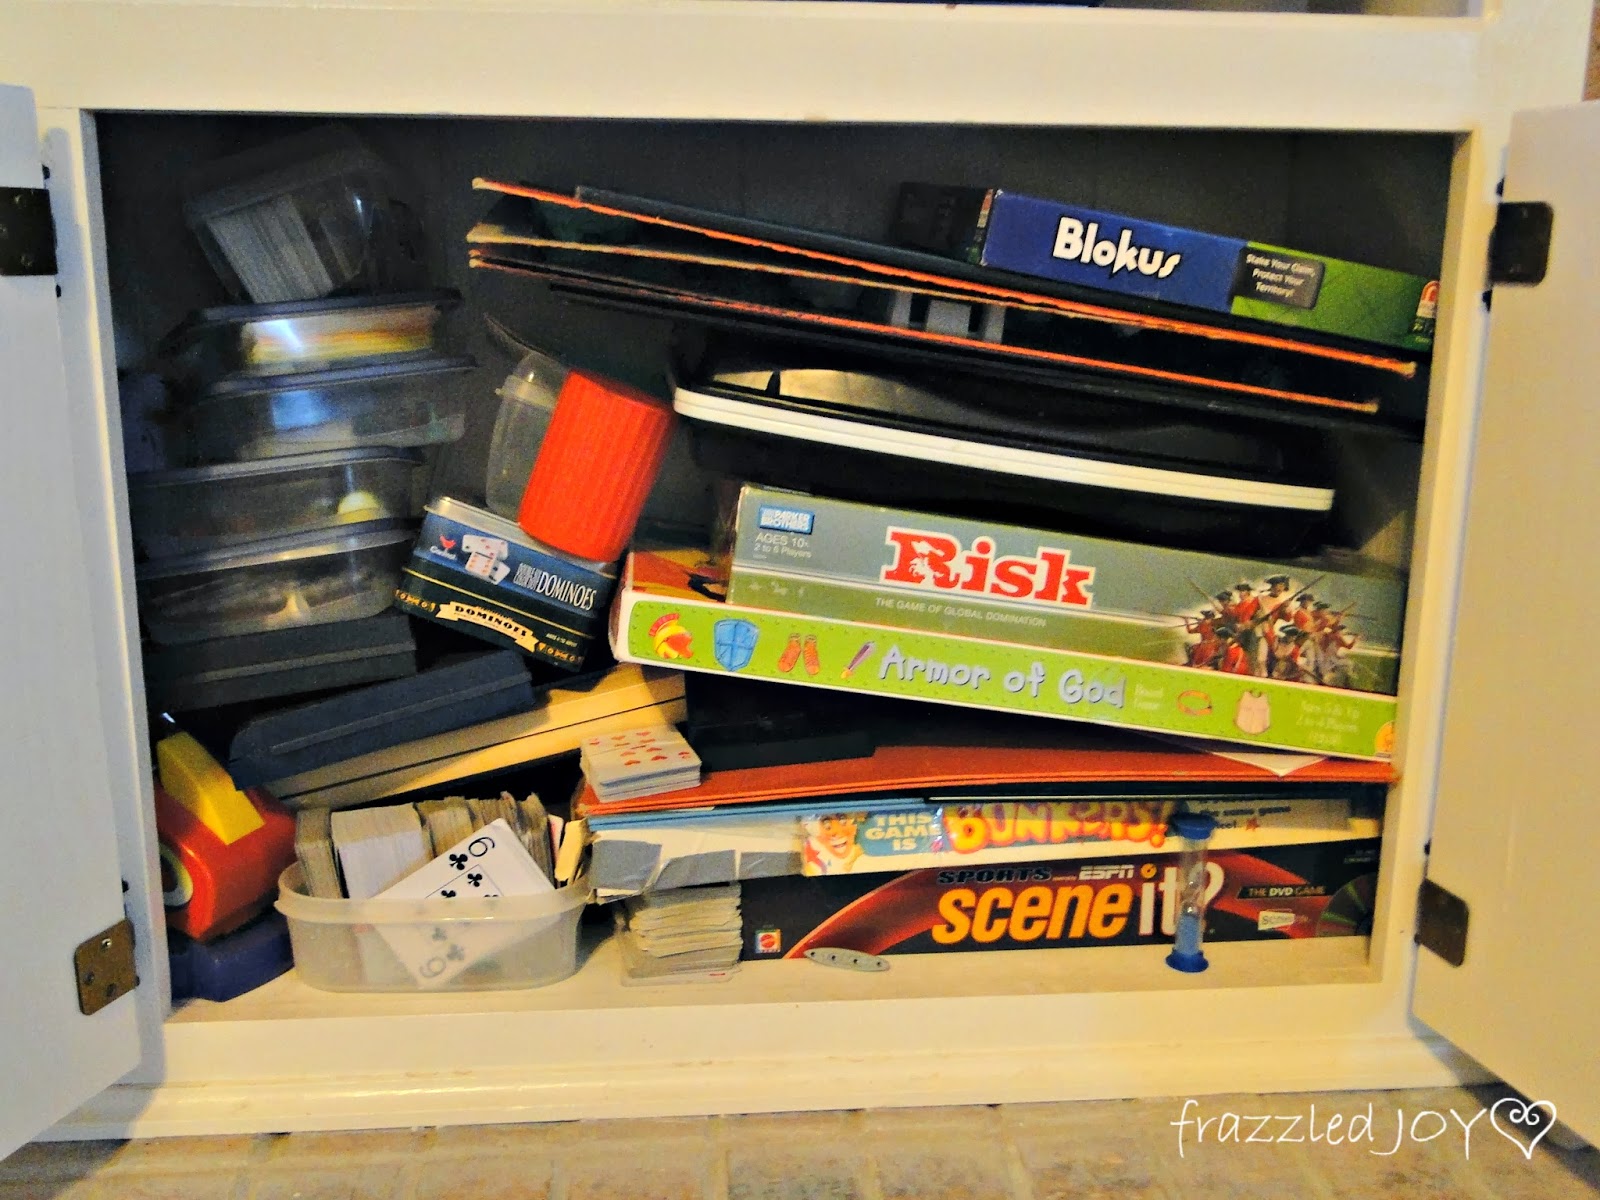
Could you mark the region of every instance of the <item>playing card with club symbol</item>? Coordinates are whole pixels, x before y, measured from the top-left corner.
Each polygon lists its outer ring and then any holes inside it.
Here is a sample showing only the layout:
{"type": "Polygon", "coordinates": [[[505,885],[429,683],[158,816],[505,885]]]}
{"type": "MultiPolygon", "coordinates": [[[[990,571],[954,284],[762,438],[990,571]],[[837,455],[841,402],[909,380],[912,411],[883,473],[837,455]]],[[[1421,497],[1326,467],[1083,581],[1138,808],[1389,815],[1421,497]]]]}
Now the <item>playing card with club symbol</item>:
{"type": "MultiPolygon", "coordinates": [[[[383,900],[415,899],[461,907],[462,918],[492,915],[494,902],[504,896],[521,896],[552,892],[555,888],[506,821],[497,818],[377,897],[383,900]]],[[[533,933],[526,921],[448,920],[376,925],[376,929],[422,987],[439,987],[502,948],[533,933]]]]}

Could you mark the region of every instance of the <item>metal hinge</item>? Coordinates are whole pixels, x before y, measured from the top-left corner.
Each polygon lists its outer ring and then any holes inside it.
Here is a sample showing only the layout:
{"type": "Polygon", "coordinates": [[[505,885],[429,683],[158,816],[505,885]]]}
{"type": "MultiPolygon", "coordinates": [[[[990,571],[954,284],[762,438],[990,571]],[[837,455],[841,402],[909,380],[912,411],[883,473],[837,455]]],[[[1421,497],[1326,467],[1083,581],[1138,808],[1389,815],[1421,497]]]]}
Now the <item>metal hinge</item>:
{"type": "Polygon", "coordinates": [[[0,187],[0,276],[51,276],[57,273],[56,234],[47,191],[43,188],[0,187]]]}
{"type": "Polygon", "coordinates": [[[138,986],[135,963],[133,927],[129,920],[125,919],[78,945],[74,957],[80,1012],[90,1016],[138,986]]]}
{"type": "Polygon", "coordinates": [[[1425,877],[1419,891],[1415,942],[1436,954],[1451,965],[1458,967],[1464,963],[1470,912],[1465,901],[1425,877]]]}
{"type": "Polygon", "coordinates": [[[1490,286],[1505,284],[1533,285],[1542,282],[1547,272],[1553,223],[1553,209],[1545,202],[1500,202],[1489,248],[1488,279],[1490,286]]]}

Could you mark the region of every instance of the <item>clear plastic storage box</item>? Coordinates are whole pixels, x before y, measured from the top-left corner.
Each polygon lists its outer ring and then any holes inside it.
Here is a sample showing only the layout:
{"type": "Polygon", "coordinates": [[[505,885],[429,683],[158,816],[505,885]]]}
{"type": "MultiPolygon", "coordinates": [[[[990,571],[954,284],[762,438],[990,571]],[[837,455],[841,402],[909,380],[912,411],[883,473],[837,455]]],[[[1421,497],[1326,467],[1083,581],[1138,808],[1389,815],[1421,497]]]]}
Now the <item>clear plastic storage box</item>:
{"type": "Polygon", "coordinates": [[[486,482],[486,506],[496,514],[515,521],[537,453],[569,369],[559,361],[537,351],[529,351],[497,391],[502,399],[491,441],[486,482]]]}
{"type": "Polygon", "coordinates": [[[470,900],[315,899],[306,894],[299,865],[292,865],[282,874],[276,907],[288,920],[296,970],[307,985],[328,991],[421,992],[531,988],[558,982],[576,971],[580,920],[591,891],[583,877],[549,894],[470,900]]]}
{"type": "Polygon", "coordinates": [[[197,311],[166,340],[164,353],[188,388],[202,391],[225,377],[236,373],[257,376],[290,374],[445,351],[444,315],[459,303],[459,293],[445,290],[366,297],[349,297],[259,305],[218,306],[197,311]]]}
{"type": "Polygon", "coordinates": [[[393,518],[420,518],[426,498],[425,459],[416,451],[367,448],[133,475],[128,481],[134,543],[151,558],[201,553],[252,541],[393,518]]]}
{"type": "Polygon", "coordinates": [[[420,284],[423,275],[420,224],[388,167],[347,126],[326,126],[205,165],[185,180],[185,216],[217,273],[233,295],[260,304],[319,298],[342,292],[399,290],[420,284]]]}
{"type": "Polygon", "coordinates": [[[257,379],[231,377],[212,386],[190,406],[188,414],[195,451],[204,462],[228,462],[367,446],[413,447],[459,440],[465,431],[464,375],[475,365],[469,357],[428,356],[419,359],[257,379]]]}
{"type": "Polygon", "coordinates": [[[171,644],[369,617],[389,607],[418,529],[414,522],[389,520],[248,543],[209,553],[152,561],[136,569],[140,612],[152,639],[171,644]]]}

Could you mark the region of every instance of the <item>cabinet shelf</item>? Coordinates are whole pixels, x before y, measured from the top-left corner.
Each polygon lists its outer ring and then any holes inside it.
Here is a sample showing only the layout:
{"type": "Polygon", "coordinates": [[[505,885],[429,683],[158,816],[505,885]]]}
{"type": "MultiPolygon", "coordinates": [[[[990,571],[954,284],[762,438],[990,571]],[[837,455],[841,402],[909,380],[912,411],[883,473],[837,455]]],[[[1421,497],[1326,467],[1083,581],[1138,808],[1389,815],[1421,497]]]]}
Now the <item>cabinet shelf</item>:
{"type": "Polygon", "coordinates": [[[554,1013],[614,1011],[622,1013],[665,1008],[715,1009],[860,1001],[980,1000],[985,998],[1120,994],[1371,983],[1376,977],[1365,937],[1334,937],[1258,943],[1214,943],[1206,947],[1212,969],[1198,976],[1167,969],[1160,950],[1134,946],[895,956],[890,971],[872,975],[798,961],[744,963],[727,982],[623,986],[618,948],[614,938],[591,943],[580,971],[569,980],[537,989],[441,994],[326,992],[307,987],[292,973],[227,1003],[192,1001],[175,1010],[169,1027],[232,1021],[292,1021],[306,1018],[427,1017],[466,1013],[554,1013]]]}

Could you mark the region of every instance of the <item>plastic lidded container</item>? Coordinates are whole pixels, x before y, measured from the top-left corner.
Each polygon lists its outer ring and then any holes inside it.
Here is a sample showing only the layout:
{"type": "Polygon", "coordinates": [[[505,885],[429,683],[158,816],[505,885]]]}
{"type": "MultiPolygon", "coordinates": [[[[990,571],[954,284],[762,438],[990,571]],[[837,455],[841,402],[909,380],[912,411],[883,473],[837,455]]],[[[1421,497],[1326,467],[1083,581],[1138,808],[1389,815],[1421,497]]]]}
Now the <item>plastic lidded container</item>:
{"type": "Polygon", "coordinates": [[[282,872],[276,909],[288,919],[296,970],[307,985],[324,990],[389,992],[458,991],[529,988],[558,982],[576,972],[579,923],[591,891],[583,876],[555,891],[538,895],[454,900],[317,899],[307,895],[298,863],[282,872]],[[424,938],[433,938],[442,931],[441,944],[465,946],[470,966],[430,986],[412,947],[424,938]]]}
{"type": "Polygon", "coordinates": [[[128,478],[133,540],[151,558],[206,552],[245,542],[384,519],[421,517],[426,494],[423,456],[416,451],[364,448],[139,474],[128,478]]]}
{"type": "Polygon", "coordinates": [[[258,379],[234,376],[212,385],[187,408],[195,453],[204,461],[228,462],[367,446],[412,447],[459,440],[465,432],[465,396],[458,377],[475,367],[469,357],[428,355],[421,358],[258,379]]]}
{"type": "Polygon", "coordinates": [[[387,520],[248,543],[217,551],[149,562],[136,569],[141,616],[152,638],[166,645],[369,617],[389,607],[417,532],[415,522],[387,520]]]}
{"type": "Polygon", "coordinates": [[[496,514],[515,521],[524,491],[569,368],[556,359],[537,351],[529,351],[496,392],[502,398],[490,446],[486,484],[486,506],[496,514]]]}
{"type": "Polygon", "coordinates": [[[416,285],[423,278],[420,225],[386,164],[346,126],[323,127],[210,163],[193,172],[185,181],[184,215],[217,273],[232,294],[259,304],[320,298],[339,292],[397,290],[416,285]]]}
{"type": "Polygon", "coordinates": [[[287,302],[274,304],[218,306],[197,311],[167,339],[164,353],[188,385],[202,391],[228,374],[271,375],[307,372],[343,365],[429,353],[443,353],[443,316],[460,302],[459,292],[443,290],[287,302]]]}

